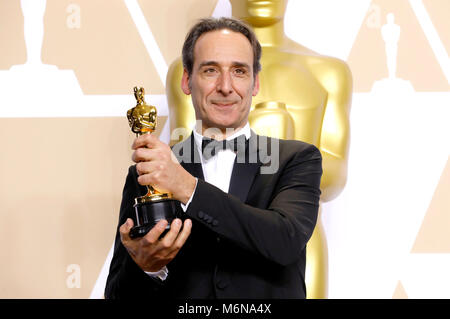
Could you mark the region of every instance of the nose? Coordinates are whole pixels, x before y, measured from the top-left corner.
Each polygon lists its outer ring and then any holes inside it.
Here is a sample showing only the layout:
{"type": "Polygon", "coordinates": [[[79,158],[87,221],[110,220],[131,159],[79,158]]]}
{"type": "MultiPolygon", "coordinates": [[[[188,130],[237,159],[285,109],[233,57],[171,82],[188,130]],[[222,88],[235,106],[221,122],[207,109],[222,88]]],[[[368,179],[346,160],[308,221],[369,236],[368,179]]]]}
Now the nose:
{"type": "Polygon", "coordinates": [[[227,95],[231,94],[233,91],[232,79],[229,73],[230,72],[222,72],[219,78],[218,79],[216,87],[217,92],[218,92],[226,96],[227,95]]]}

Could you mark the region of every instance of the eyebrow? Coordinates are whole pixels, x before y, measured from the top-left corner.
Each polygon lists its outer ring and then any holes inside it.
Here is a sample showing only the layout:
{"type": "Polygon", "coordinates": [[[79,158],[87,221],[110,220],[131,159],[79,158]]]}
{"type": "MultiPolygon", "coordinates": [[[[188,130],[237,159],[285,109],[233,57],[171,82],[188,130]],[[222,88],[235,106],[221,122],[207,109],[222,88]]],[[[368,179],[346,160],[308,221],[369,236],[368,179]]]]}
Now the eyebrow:
{"type": "MultiPolygon", "coordinates": [[[[198,69],[200,69],[205,66],[220,66],[220,64],[216,61],[210,60],[212,61],[205,61],[200,63],[198,69]]],[[[243,62],[233,61],[232,64],[233,67],[244,67],[248,69],[250,69],[250,68],[249,64],[243,62]]]]}

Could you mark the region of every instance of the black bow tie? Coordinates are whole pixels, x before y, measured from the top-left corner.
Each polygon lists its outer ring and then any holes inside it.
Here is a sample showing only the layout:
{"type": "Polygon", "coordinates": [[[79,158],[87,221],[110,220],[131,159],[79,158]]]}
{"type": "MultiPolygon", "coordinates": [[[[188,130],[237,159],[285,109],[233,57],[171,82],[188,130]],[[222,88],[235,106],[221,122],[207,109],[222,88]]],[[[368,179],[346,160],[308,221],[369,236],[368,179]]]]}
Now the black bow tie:
{"type": "Polygon", "coordinates": [[[220,141],[204,137],[202,141],[202,151],[203,157],[207,160],[216,155],[219,150],[223,150],[227,149],[231,150],[235,152],[245,151],[246,147],[246,139],[245,135],[241,135],[231,140],[224,140],[220,141]]]}

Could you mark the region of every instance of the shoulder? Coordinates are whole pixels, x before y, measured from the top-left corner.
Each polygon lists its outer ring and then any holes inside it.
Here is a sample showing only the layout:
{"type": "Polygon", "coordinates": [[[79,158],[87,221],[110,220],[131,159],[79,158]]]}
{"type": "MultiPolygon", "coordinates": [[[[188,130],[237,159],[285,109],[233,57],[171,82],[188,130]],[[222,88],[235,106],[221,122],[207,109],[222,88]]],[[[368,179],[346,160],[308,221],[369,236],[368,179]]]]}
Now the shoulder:
{"type": "Polygon", "coordinates": [[[313,73],[320,79],[329,81],[331,79],[338,83],[341,82],[347,83],[352,80],[352,76],[350,68],[346,62],[337,58],[328,56],[322,56],[319,55],[315,56],[307,56],[306,60],[311,71],[313,73]]]}
{"type": "Polygon", "coordinates": [[[313,157],[317,157],[322,158],[321,153],[319,149],[314,145],[303,141],[295,140],[285,140],[279,139],[280,149],[280,155],[284,154],[285,155],[289,156],[313,157]]]}
{"type": "Polygon", "coordinates": [[[280,159],[286,159],[288,160],[295,157],[306,158],[322,158],[320,150],[314,145],[303,141],[297,140],[287,140],[270,137],[261,135],[257,135],[258,137],[260,148],[263,148],[265,143],[270,154],[274,151],[280,155],[280,159]]]}
{"type": "Polygon", "coordinates": [[[271,148],[266,157],[262,157],[263,166],[261,169],[261,174],[268,174],[276,172],[281,176],[285,176],[286,180],[296,179],[305,174],[319,174],[320,177],[323,172],[322,165],[322,156],[320,150],[315,145],[305,142],[297,140],[285,140],[274,138],[267,138],[270,140],[271,148]]]}
{"type": "Polygon", "coordinates": [[[285,52],[299,58],[302,62],[306,64],[311,71],[314,72],[327,73],[329,76],[332,75],[343,77],[351,77],[351,73],[348,64],[344,61],[338,58],[325,55],[321,54],[303,46],[296,42],[290,39],[287,39],[285,45],[285,52]]]}

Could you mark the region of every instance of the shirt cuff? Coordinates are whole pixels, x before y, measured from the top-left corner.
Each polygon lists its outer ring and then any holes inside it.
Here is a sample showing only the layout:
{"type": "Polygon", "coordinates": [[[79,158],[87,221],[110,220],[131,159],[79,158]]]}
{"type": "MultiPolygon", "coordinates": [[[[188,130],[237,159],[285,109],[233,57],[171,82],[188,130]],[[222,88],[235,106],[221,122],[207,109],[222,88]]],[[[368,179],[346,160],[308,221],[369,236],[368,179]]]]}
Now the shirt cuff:
{"type": "Polygon", "coordinates": [[[162,281],[163,281],[167,278],[168,274],[168,270],[166,266],[164,266],[160,271],[154,272],[150,272],[144,271],[147,275],[158,278],[162,281]]]}
{"type": "Polygon", "coordinates": [[[196,182],[193,193],[192,192],[191,196],[185,206],[184,204],[180,202],[182,208],[185,213],[194,196],[196,189],[198,181],[197,177],[196,179],[195,177],[196,182]]]}

